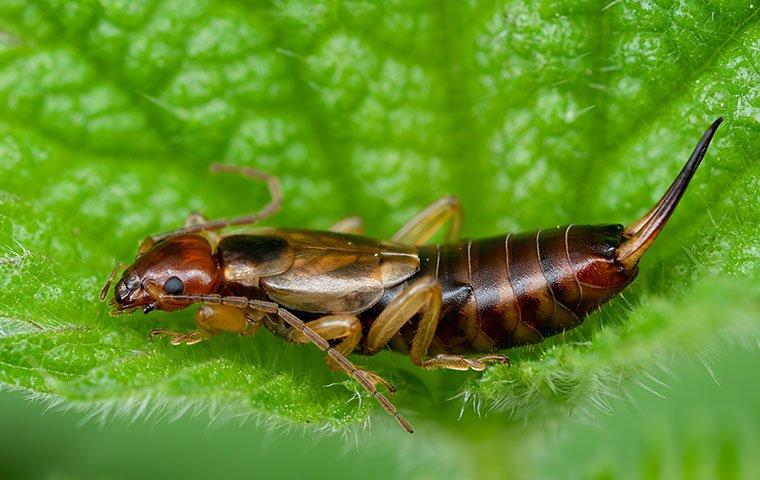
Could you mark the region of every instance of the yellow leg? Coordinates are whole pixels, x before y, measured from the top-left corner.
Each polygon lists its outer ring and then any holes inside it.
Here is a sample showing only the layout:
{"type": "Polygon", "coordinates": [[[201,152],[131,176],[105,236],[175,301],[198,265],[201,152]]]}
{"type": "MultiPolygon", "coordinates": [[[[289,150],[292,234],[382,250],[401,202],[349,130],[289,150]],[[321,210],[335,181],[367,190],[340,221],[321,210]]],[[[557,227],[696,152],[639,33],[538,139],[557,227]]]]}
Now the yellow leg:
{"type": "Polygon", "coordinates": [[[346,218],[332,225],[328,230],[332,232],[342,233],[353,234],[357,235],[362,234],[364,229],[363,220],[359,217],[354,216],[346,218]]]}
{"type": "Polygon", "coordinates": [[[446,242],[451,243],[458,240],[461,223],[461,210],[458,198],[451,196],[438,199],[412,218],[392,237],[392,241],[412,245],[423,245],[449,220],[451,220],[446,237],[446,242]]]}
{"type": "Polygon", "coordinates": [[[202,305],[196,313],[195,318],[197,329],[187,332],[179,332],[163,329],[153,329],[149,335],[151,339],[163,336],[169,337],[172,345],[193,345],[209,338],[223,331],[233,332],[242,335],[252,335],[259,328],[263,314],[257,311],[247,312],[243,309],[229,306],[217,305],[202,305]]]}
{"type": "Polygon", "coordinates": [[[430,277],[423,277],[410,285],[395,298],[390,303],[380,314],[371,327],[366,340],[367,352],[371,354],[382,349],[401,327],[422,310],[422,316],[412,342],[410,357],[414,364],[426,369],[442,368],[458,370],[483,370],[489,362],[508,363],[508,358],[502,355],[488,355],[473,359],[455,355],[437,355],[431,358],[427,358],[427,352],[435,334],[440,316],[441,302],[441,288],[437,280],[430,277]]]}
{"type": "MultiPolygon", "coordinates": [[[[361,340],[362,332],[362,326],[360,321],[355,315],[329,315],[305,323],[305,325],[325,340],[343,339],[335,348],[341,355],[346,356],[353,352],[361,340]]],[[[377,374],[365,370],[364,372],[374,383],[383,385],[391,392],[395,392],[396,388],[377,374]]],[[[289,335],[289,340],[296,343],[307,343],[311,341],[302,331],[293,329],[289,335]]],[[[342,367],[331,358],[327,356],[326,363],[333,371],[342,371],[342,367]]]]}
{"type": "MultiPolygon", "coordinates": [[[[184,221],[182,229],[192,229],[197,226],[207,224],[209,221],[201,212],[190,212],[184,221]]],[[[152,236],[147,236],[141,243],[137,252],[141,254],[146,252],[152,248],[158,240],[158,237],[152,236]]],[[[213,230],[201,230],[198,233],[206,237],[213,246],[218,242],[219,235],[213,230]]],[[[161,239],[166,238],[164,235],[161,239]]]]}
{"type": "Polygon", "coordinates": [[[377,389],[377,376],[366,371],[358,368],[342,354],[332,347],[329,342],[320,336],[300,319],[288,310],[273,302],[249,299],[245,297],[210,294],[211,295],[189,295],[184,297],[185,300],[189,299],[195,302],[204,302],[209,305],[222,305],[248,309],[260,313],[262,319],[275,315],[287,324],[290,328],[299,332],[312,343],[334,360],[341,370],[361,384],[367,392],[373,396],[390,415],[394,416],[398,422],[407,432],[412,433],[414,428],[405,420],[392,403],[377,389]]]}
{"type": "Polygon", "coordinates": [[[202,213],[198,212],[191,212],[186,218],[183,227],[190,227],[202,224],[208,221],[202,213]]]}

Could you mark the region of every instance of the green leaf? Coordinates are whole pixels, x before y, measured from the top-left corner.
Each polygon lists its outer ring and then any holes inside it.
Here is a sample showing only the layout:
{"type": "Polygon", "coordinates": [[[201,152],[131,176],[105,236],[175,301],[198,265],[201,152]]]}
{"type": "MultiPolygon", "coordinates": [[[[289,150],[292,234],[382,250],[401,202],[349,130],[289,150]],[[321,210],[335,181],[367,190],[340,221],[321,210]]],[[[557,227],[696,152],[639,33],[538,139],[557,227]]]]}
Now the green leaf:
{"type": "Polygon", "coordinates": [[[251,339],[224,335],[197,346],[173,348],[145,337],[152,327],[190,328],[192,312],[109,318],[96,293],[115,262],[132,258],[142,237],[178,226],[191,210],[217,217],[253,211],[267,200],[265,187],[239,179],[207,175],[211,161],[254,166],[281,176],[286,199],[276,225],[321,228],[349,215],[362,215],[372,236],[387,238],[410,216],[444,193],[458,195],[464,205],[466,234],[471,237],[571,223],[629,222],[650,207],[667,187],[708,123],[720,115],[727,118],[681,206],[641,267],[640,277],[624,296],[591,317],[582,328],[537,347],[509,352],[515,366],[490,368],[485,374],[419,371],[399,354],[384,353],[364,362],[403,387],[395,402],[416,421],[455,422],[463,402],[513,414],[502,421],[606,405],[606,396],[664,362],[677,349],[698,353],[721,342],[757,339],[760,171],[756,155],[760,141],[760,8],[747,1],[677,2],[457,2],[320,2],[289,0],[267,3],[158,0],[135,2],[72,0],[10,0],[0,4],[0,384],[100,414],[135,414],[210,409],[213,415],[255,416],[339,428],[365,420],[375,406],[339,375],[328,371],[315,347],[286,345],[263,332],[251,339]]]}

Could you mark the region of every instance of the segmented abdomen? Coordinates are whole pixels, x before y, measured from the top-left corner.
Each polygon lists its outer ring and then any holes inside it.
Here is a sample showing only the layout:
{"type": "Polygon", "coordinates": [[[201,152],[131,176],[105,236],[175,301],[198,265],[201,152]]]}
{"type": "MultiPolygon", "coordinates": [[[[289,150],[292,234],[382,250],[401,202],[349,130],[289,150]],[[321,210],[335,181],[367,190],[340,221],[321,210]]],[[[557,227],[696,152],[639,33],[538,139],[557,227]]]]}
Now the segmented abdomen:
{"type": "MultiPolygon", "coordinates": [[[[620,226],[569,226],[471,241],[448,245],[426,246],[420,248],[421,269],[409,282],[426,275],[436,278],[442,285],[443,301],[441,318],[429,354],[482,352],[539,342],[546,337],[580,325],[585,314],[613,295],[616,291],[594,288],[583,284],[578,278],[577,269],[584,261],[588,248],[603,249],[616,244],[620,236],[620,226]]],[[[403,327],[397,338],[389,344],[392,349],[405,350],[410,346],[419,318],[403,327]]],[[[389,290],[377,307],[382,309],[404,286],[389,290]]]]}

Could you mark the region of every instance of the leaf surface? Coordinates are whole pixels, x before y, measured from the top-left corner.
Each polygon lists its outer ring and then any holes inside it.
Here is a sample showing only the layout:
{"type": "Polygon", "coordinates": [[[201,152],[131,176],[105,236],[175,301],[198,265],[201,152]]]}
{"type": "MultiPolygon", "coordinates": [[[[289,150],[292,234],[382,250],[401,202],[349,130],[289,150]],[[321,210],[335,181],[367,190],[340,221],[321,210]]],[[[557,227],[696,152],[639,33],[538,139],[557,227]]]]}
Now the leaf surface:
{"type": "Polygon", "coordinates": [[[322,229],[348,215],[362,215],[370,235],[386,238],[417,211],[444,193],[459,195],[463,204],[467,237],[572,223],[628,222],[648,209],[668,186],[708,123],[720,115],[727,118],[681,206],[642,265],[639,279],[625,296],[591,317],[581,329],[535,348],[512,352],[514,369],[492,368],[483,375],[417,371],[398,355],[385,353],[367,362],[403,387],[396,403],[414,417],[453,421],[461,404],[453,396],[521,415],[546,414],[599,403],[622,381],[680,349],[697,352],[718,338],[736,340],[757,336],[759,235],[760,9],[749,1],[673,2],[445,2],[281,1],[266,3],[154,0],[136,2],[11,0],[0,5],[0,384],[101,412],[145,413],[209,408],[215,414],[250,415],[339,427],[365,420],[373,406],[337,384],[344,379],[326,370],[316,348],[287,346],[263,333],[253,339],[222,336],[199,346],[174,348],[145,338],[152,327],[191,328],[191,312],[110,318],[95,297],[115,261],[132,259],[143,236],[176,227],[191,210],[217,217],[253,211],[267,200],[265,186],[206,173],[212,161],[257,167],[282,177],[286,202],[275,224],[322,229]]]}

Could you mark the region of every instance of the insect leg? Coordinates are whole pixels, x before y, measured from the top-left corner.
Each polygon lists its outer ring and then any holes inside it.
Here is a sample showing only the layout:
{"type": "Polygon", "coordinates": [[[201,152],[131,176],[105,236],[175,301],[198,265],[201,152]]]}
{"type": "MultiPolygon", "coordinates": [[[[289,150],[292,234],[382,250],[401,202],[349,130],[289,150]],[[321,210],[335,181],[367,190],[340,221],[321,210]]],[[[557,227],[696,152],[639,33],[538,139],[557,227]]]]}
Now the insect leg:
{"type": "Polygon", "coordinates": [[[426,309],[414,338],[428,338],[428,345],[434,335],[440,313],[441,303],[441,287],[437,280],[430,277],[423,277],[411,284],[398,295],[379,315],[372,325],[367,335],[365,349],[368,354],[372,354],[381,350],[400,329],[404,325],[421,310],[426,309]]]}
{"type": "Polygon", "coordinates": [[[394,405],[379,391],[373,381],[373,377],[363,370],[357,368],[354,364],[338,351],[329,345],[329,343],[321,337],[297,317],[285,309],[278,307],[276,314],[296,330],[301,331],[304,336],[322,350],[326,352],[339,368],[349,375],[362,385],[367,392],[371,394],[390,415],[394,416],[399,424],[409,433],[413,433],[413,429],[411,425],[398,411],[394,405]]]}
{"type": "Polygon", "coordinates": [[[431,358],[426,358],[430,344],[435,334],[440,316],[441,301],[441,288],[437,280],[430,277],[423,277],[411,284],[395,298],[390,303],[376,319],[367,335],[366,348],[368,353],[376,352],[383,348],[392,337],[398,332],[400,328],[422,310],[422,316],[412,342],[410,357],[414,364],[426,369],[441,368],[460,370],[483,370],[488,362],[508,363],[507,357],[500,355],[488,355],[473,359],[455,355],[437,355],[431,358]]]}
{"type": "Polygon", "coordinates": [[[225,331],[236,333],[240,335],[252,335],[260,328],[264,314],[259,311],[252,311],[235,307],[219,305],[202,305],[196,313],[195,318],[196,324],[200,329],[218,332],[225,331]]]}
{"type": "Polygon", "coordinates": [[[216,305],[226,305],[250,308],[265,313],[276,314],[292,328],[302,333],[305,337],[328,355],[340,369],[360,383],[368,393],[372,395],[389,414],[395,417],[397,421],[407,432],[412,433],[413,429],[398,411],[394,405],[377,389],[372,376],[365,371],[357,368],[352,362],[330,345],[328,341],[324,339],[297,317],[287,310],[281,307],[277,303],[258,300],[252,300],[244,297],[213,295],[166,295],[162,296],[162,301],[177,301],[182,303],[195,302],[203,302],[216,305]]]}
{"type": "Polygon", "coordinates": [[[198,212],[191,212],[186,218],[182,228],[184,228],[202,224],[207,222],[208,220],[202,213],[198,212]]]}
{"type": "Polygon", "coordinates": [[[252,335],[260,326],[263,315],[260,311],[248,312],[240,308],[221,305],[202,305],[195,315],[195,322],[198,329],[187,332],[179,332],[163,329],[153,329],[148,336],[152,339],[162,336],[168,336],[173,345],[187,344],[192,345],[207,339],[223,331],[233,332],[242,335],[252,335]]]}
{"type": "Polygon", "coordinates": [[[165,329],[154,329],[149,332],[149,338],[152,340],[162,337],[169,337],[171,344],[175,346],[182,345],[193,345],[212,337],[218,332],[209,331],[201,329],[193,330],[186,332],[182,332],[165,329]]]}
{"type": "Polygon", "coordinates": [[[253,168],[218,164],[213,164],[209,167],[212,172],[231,173],[236,173],[246,177],[266,182],[270,193],[270,201],[258,211],[252,214],[226,219],[225,218],[206,221],[149,237],[142,244],[153,244],[164,239],[175,235],[193,233],[204,231],[217,230],[230,226],[252,224],[272,216],[279,210],[282,202],[282,197],[280,183],[277,177],[262,171],[253,168]]]}
{"type": "MultiPolygon", "coordinates": [[[[305,326],[311,329],[318,335],[326,340],[344,338],[334,349],[344,356],[347,356],[354,351],[361,339],[362,335],[362,326],[360,320],[355,315],[328,315],[305,323],[305,326]]],[[[380,384],[384,386],[391,392],[395,392],[396,388],[380,376],[370,371],[365,371],[366,374],[370,376],[375,384],[380,384]]],[[[288,336],[288,340],[298,343],[306,343],[310,341],[308,337],[301,331],[293,329],[288,336]]],[[[328,357],[326,363],[333,370],[341,370],[341,367],[332,358],[328,357]]]]}
{"type": "MultiPolygon", "coordinates": [[[[192,227],[196,225],[200,225],[204,223],[208,222],[208,220],[202,213],[198,212],[191,212],[186,218],[182,228],[192,227]]],[[[198,233],[203,236],[208,240],[211,245],[216,245],[219,240],[219,233],[212,230],[205,230],[198,233]]]]}
{"type": "Polygon", "coordinates": [[[353,216],[344,219],[332,225],[328,230],[332,232],[352,234],[359,234],[363,233],[364,228],[363,221],[360,217],[353,216]]]}
{"type": "Polygon", "coordinates": [[[453,196],[446,196],[437,200],[413,217],[394,234],[391,240],[401,243],[413,245],[423,245],[434,235],[438,232],[445,222],[450,219],[450,225],[445,240],[450,243],[458,240],[461,223],[461,207],[458,199],[453,196]]]}
{"type": "MultiPolygon", "coordinates": [[[[358,318],[353,315],[328,315],[305,323],[304,325],[312,330],[318,335],[326,340],[343,339],[335,348],[341,354],[347,356],[353,351],[360,341],[362,332],[362,327],[358,318]]],[[[310,340],[301,330],[290,330],[289,340],[298,343],[308,343],[310,340]]],[[[328,364],[337,367],[337,365],[328,358],[328,364]]]]}

